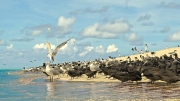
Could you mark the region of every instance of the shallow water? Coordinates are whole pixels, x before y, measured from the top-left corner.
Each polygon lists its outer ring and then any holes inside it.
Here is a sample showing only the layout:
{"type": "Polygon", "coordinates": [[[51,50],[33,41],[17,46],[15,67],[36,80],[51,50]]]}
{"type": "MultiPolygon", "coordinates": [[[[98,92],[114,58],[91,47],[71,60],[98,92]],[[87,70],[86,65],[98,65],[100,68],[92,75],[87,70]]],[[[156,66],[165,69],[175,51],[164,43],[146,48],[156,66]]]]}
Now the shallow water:
{"type": "Polygon", "coordinates": [[[168,86],[164,83],[163,82],[159,83],[152,84],[148,83],[139,83],[138,85],[130,83],[109,83],[101,82],[103,83],[97,82],[73,82],[61,81],[57,80],[54,82],[50,82],[45,80],[45,76],[36,79],[29,83],[23,83],[19,81],[23,78],[28,81],[29,75],[16,75],[8,74],[9,71],[4,71],[0,70],[0,101],[54,101],[92,101],[110,101],[108,100],[115,101],[130,101],[134,100],[141,101],[158,101],[171,100],[175,99],[178,101],[180,101],[180,87],[179,83],[172,84],[168,86]]]}

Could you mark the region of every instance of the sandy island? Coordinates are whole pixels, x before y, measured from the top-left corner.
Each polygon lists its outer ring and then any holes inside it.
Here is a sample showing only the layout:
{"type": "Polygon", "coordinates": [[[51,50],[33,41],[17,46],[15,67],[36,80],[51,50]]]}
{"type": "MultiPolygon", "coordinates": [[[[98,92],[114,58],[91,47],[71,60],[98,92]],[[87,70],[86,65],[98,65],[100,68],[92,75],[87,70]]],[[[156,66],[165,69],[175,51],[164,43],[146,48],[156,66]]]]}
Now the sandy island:
{"type": "MultiPolygon", "coordinates": [[[[87,79],[87,77],[84,73],[81,77],[75,77],[74,79],[70,79],[72,78],[66,74],[62,75],[61,73],[60,77],[56,76],[54,78],[56,82],[56,80],[67,81],[74,81],[78,82],[76,81],[80,82],[78,81],[89,82],[122,82],[116,79],[110,78],[111,79],[105,78],[107,77],[103,74],[99,74],[97,73],[95,78],[87,79]]],[[[19,72],[21,73],[18,73],[18,75],[21,74],[25,76],[23,76],[24,78],[19,79],[19,83],[20,82],[27,84],[33,81],[34,79],[41,78],[49,79],[50,78],[46,77],[46,75],[41,72],[42,73],[38,72],[40,73],[30,73],[24,74],[23,72],[19,72]]],[[[155,56],[159,56],[158,57],[163,55],[166,54],[169,56],[171,54],[167,54],[170,52],[174,52],[175,49],[176,51],[176,52],[179,56],[180,54],[180,47],[177,47],[173,48],[168,48],[163,50],[155,51],[155,56]]],[[[133,61],[135,58],[136,57],[141,60],[140,57],[140,55],[146,56],[148,54],[149,56],[153,56],[151,54],[151,52],[147,52],[147,53],[140,54],[130,55],[129,58],[130,56],[133,61]]],[[[118,57],[115,59],[119,60],[123,60],[123,61],[127,60],[127,57],[129,56],[125,56],[123,57],[118,57]]],[[[138,82],[150,82],[150,80],[143,76],[141,81],[138,82]]],[[[155,81],[158,82],[164,82],[162,81],[158,80],[160,81],[155,81]]],[[[178,83],[180,83],[179,81],[178,83]]]]}

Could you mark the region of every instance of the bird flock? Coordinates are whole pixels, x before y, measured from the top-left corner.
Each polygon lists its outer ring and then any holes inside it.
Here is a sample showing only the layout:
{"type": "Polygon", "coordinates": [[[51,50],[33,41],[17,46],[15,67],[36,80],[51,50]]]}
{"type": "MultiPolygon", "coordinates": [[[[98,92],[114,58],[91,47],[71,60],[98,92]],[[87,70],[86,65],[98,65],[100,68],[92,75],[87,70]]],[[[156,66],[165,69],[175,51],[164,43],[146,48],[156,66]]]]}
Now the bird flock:
{"type": "Polygon", "coordinates": [[[82,77],[82,75],[86,75],[87,76],[87,80],[96,78],[97,73],[106,77],[105,79],[109,79],[111,78],[116,79],[122,82],[136,81],[137,85],[139,81],[142,81],[142,77],[145,77],[150,80],[150,83],[153,83],[159,80],[166,82],[167,85],[180,81],[180,58],[179,58],[177,53],[175,52],[169,56],[165,54],[159,57],[155,56],[155,52],[152,52],[152,56],[142,56],[142,54],[134,60],[129,56],[126,60],[118,60],[115,58],[101,59],[97,59],[89,61],[81,61],[67,62],[54,64],[47,62],[40,66],[32,68],[23,69],[24,73],[31,72],[39,72],[43,73],[50,78],[50,82],[51,82],[55,81],[53,77],[57,75],[61,79],[60,75],[66,75],[72,80],[76,77],[77,79],[82,77]]]}
{"type": "MultiPolygon", "coordinates": [[[[126,60],[118,60],[114,57],[109,56],[108,59],[97,59],[89,61],[79,61],[67,62],[55,64],[53,64],[54,58],[56,55],[59,49],[66,45],[70,39],[68,39],[62,43],[57,46],[53,52],[51,50],[51,44],[48,42],[46,42],[46,46],[48,47],[48,52],[47,57],[51,58],[50,59],[50,62],[44,62],[42,66],[27,68],[27,70],[24,66],[23,71],[24,73],[31,72],[39,72],[43,73],[48,77],[49,77],[50,82],[54,82],[54,76],[58,76],[60,79],[60,75],[64,75],[67,74],[70,78],[71,79],[77,78],[81,78],[83,74],[87,76],[87,80],[95,78],[97,73],[105,76],[107,80],[111,78],[116,79],[122,82],[135,81],[138,85],[138,81],[141,81],[143,76],[150,80],[150,83],[153,83],[159,80],[163,81],[167,83],[167,85],[180,81],[180,58],[179,58],[177,53],[175,52],[178,50],[174,50],[174,52],[169,53],[170,55],[165,54],[159,57],[155,56],[155,52],[151,52],[152,56],[148,56],[148,54],[147,53],[144,57],[141,53],[139,56],[139,60],[137,56],[133,61],[129,55],[126,60]]],[[[131,50],[136,50],[138,49],[134,48],[131,50]]],[[[146,50],[148,50],[147,45],[146,46],[146,50]]]]}

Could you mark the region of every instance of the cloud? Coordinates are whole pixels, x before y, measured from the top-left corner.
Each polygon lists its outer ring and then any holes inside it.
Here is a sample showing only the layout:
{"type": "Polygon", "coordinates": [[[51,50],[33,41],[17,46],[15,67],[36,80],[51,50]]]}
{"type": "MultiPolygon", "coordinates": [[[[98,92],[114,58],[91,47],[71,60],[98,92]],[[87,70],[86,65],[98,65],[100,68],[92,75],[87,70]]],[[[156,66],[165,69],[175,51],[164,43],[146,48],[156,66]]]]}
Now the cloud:
{"type": "Polygon", "coordinates": [[[170,43],[170,41],[175,42],[177,41],[178,43],[180,40],[180,31],[178,32],[177,32],[173,34],[168,35],[165,40],[165,41],[169,41],[170,43]]]}
{"type": "Polygon", "coordinates": [[[47,29],[52,25],[49,24],[45,24],[41,25],[29,27],[26,27],[20,31],[22,32],[20,33],[25,33],[27,35],[33,36],[37,36],[43,34],[43,33],[47,33],[49,31],[47,29]]]}
{"type": "Polygon", "coordinates": [[[142,37],[135,33],[133,33],[129,34],[129,36],[127,37],[127,41],[133,42],[136,41],[141,41],[142,39],[142,37]]]}
{"type": "Polygon", "coordinates": [[[169,26],[165,26],[162,30],[160,30],[161,33],[165,33],[169,31],[170,29],[170,27],[169,26]]]}
{"type": "Polygon", "coordinates": [[[142,36],[139,36],[139,35],[135,33],[133,33],[129,34],[129,35],[126,39],[126,41],[130,42],[131,45],[143,45],[143,41],[142,38],[143,40],[142,36]]]}
{"type": "Polygon", "coordinates": [[[67,18],[63,16],[61,16],[58,18],[57,25],[55,26],[53,26],[49,24],[44,24],[36,26],[29,27],[25,27],[25,28],[21,30],[21,33],[25,33],[28,36],[39,36],[43,34],[48,38],[59,37],[64,37],[64,35],[71,33],[73,23],[75,22],[75,18],[71,17],[73,18],[67,18]]]}
{"type": "Polygon", "coordinates": [[[111,46],[110,44],[107,48],[106,52],[109,53],[115,52],[119,50],[118,49],[113,43],[111,46]]]}
{"type": "Polygon", "coordinates": [[[11,44],[5,48],[9,49],[7,50],[12,50],[13,46],[13,44],[11,44]]]}
{"type": "Polygon", "coordinates": [[[18,42],[29,42],[34,40],[34,38],[31,38],[26,37],[17,39],[14,38],[9,41],[18,42]]]}
{"type": "Polygon", "coordinates": [[[68,27],[72,26],[73,22],[74,24],[75,18],[65,18],[64,16],[60,16],[62,17],[59,17],[58,22],[58,26],[65,28],[68,27]]]}
{"type": "Polygon", "coordinates": [[[91,46],[91,42],[81,42],[76,44],[79,46],[91,46]]]}
{"type": "Polygon", "coordinates": [[[105,50],[102,45],[98,46],[97,46],[95,50],[96,53],[103,54],[105,53],[105,50]]]}
{"type": "Polygon", "coordinates": [[[137,22],[145,21],[150,20],[151,16],[151,15],[147,13],[144,15],[140,16],[137,20],[137,22]]]}
{"type": "Polygon", "coordinates": [[[8,43],[4,40],[1,40],[0,38],[0,46],[6,46],[7,44],[8,43]]]}
{"type": "MultiPolygon", "coordinates": [[[[33,49],[47,49],[47,48],[46,44],[42,43],[38,44],[37,44],[33,46],[33,49]]],[[[51,49],[54,49],[56,48],[56,46],[51,44],[51,49]]],[[[53,51],[54,50],[52,50],[52,51],[53,51]]]]}
{"type": "Polygon", "coordinates": [[[90,52],[95,48],[91,46],[87,46],[85,47],[83,52],[79,53],[79,56],[82,57],[89,53],[90,52]]]}
{"type": "Polygon", "coordinates": [[[172,9],[180,9],[180,3],[172,2],[168,2],[168,3],[163,1],[161,2],[160,3],[160,7],[172,9]]]}
{"type": "Polygon", "coordinates": [[[143,26],[153,26],[155,24],[152,22],[144,22],[140,25],[143,26]]]}
{"type": "Polygon", "coordinates": [[[91,25],[84,29],[81,34],[83,37],[87,37],[102,38],[116,38],[121,34],[128,32],[130,29],[130,23],[129,25],[126,21],[120,20],[116,20],[113,22],[109,22],[101,25],[97,23],[96,23],[93,25],[91,25]]]}
{"type": "Polygon", "coordinates": [[[83,9],[78,9],[71,12],[69,13],[73,15],[85,14],[90,13],[90,14],[95,13],[103,13],[107,11],[108,11],[109,7],[110,6],[103,6],[99,9],[94,9],[90,7],[83,9]]]}

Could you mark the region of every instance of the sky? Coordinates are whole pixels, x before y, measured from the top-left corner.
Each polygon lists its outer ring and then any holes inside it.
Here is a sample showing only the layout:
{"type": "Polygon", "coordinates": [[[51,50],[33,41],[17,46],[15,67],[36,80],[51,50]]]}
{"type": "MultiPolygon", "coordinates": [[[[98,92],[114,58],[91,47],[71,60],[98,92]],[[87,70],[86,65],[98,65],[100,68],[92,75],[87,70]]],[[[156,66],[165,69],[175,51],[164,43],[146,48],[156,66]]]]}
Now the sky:
{"type": "Polygon", "coordinates": [[[32,67],[41,66],[45,62],[51,61],[47,57],[48,50],[46,46],[46,41],[51,42],[52,51],[61,43],[71,38],[75,39],[74,43],[72,39],[63,47],[60,49],[55,57],[54,63],[59,63],[77,61],[85,61],[97,59],[106,59],[110,56],[115,57],[136,54],[136,52],[130,50],[135,47],[139,50],[145,51],[145,44],[147,44],[149,51],[155,51],[170,47],[177,47],[180,41],[180,0],[0,0],[0,69],[14,69],[16,68],[21,69],[24,67],[32,67]]]}

